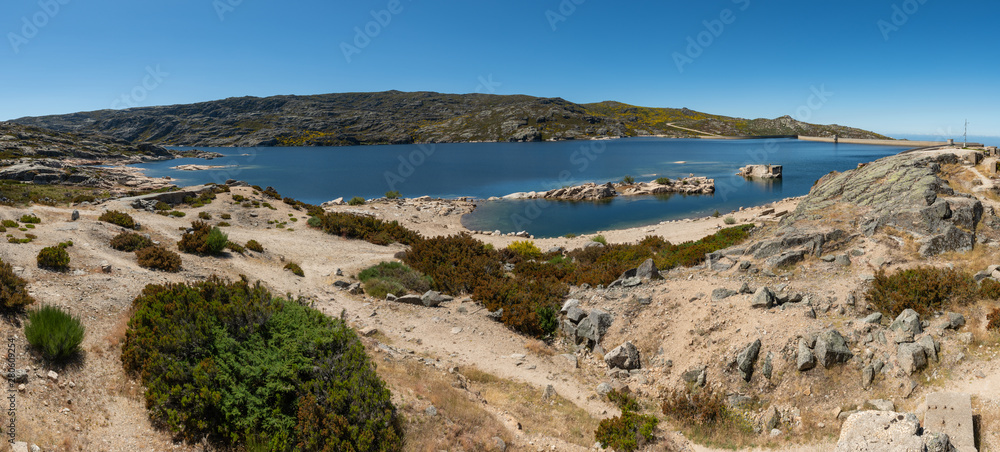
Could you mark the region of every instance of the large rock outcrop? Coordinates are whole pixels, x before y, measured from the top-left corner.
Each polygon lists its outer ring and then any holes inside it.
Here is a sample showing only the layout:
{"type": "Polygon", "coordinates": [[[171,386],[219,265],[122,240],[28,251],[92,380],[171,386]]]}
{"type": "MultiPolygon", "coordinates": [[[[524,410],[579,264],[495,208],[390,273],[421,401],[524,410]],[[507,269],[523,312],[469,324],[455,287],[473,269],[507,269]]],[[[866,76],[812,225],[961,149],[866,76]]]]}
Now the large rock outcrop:
{"type": "Polygon", "coordinates": [[[955,192],[940,175],[942,165],[959,163],[959,158],[953,154],[930,155],[918,152],[887,157],[843,173],[832,173],[821,178],[810,193],[782,223],[783,228],[801,228],[812,223],[816,225],[847,224],[856,222],[862,234],[871,235],[888,227],[909,234],[919,242],[921,255],[932,256],[945,252],[971,250],[975,242],[975,233],[983,214],[983,204],[973,197],[955,192]]]}

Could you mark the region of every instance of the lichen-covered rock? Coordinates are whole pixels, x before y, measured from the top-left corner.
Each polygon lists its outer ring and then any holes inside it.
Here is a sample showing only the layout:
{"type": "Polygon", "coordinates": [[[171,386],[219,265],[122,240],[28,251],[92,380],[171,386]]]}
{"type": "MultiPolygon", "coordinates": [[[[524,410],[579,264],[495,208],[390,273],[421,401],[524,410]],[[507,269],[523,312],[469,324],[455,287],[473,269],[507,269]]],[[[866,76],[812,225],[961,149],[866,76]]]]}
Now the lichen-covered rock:
{"type": "Polygon", "coordinates": [[[838,363],[844,363],[851,359],[853,355],[844,338],[836,329],[830,329],[820,334],[817,338],[816,345],[814,351],[818,361],[822,366],[826,368],[838,363]]]}
{"type": "Polygon", "coordinates": [[[776,300],[775,294],[768,287],[762,286],[756,291],[751,300],[751,307],[766,309],[770,308],[775,304],[776,300]]]}
{"type": "Polygon", "coordinates": [[[627,342],[617,347],[603,357],[610,369],[616,369],[631,370],[641,368],[641,361],[639,353],[636,347],[631,342],[627,342]]]}
{"type": "Polygon", "coordinates": [[[738,354],[736,362],[739,370],[744,381],[750,381],[754,370],[754,365],[758,357],[761,346],[761,341],[758,339],[748,345],[738,354]]]}
{"type": "Polygon", "coordinates": [[[927,363],[927,358],[925,350],[923,346],[915,343],[904,343],[898,345],[897,354],[897,358],[899,365],[907,374],[911,374],[926,367],[927,363]]]}
{"type": "Polygon", "coordinates": [[[799,338],[796,363],[798,371],[806,371],[815,367],[816,363],[815,357],[805,338],[799,338]]]}
{"type": "Polygon", "coordinates": [[[911,309],[906,309],[898,315],[896,319],[890,325],[889,330],[909,332],[914,336],[920,334],[922,331],[919,315],[917,312],[911,309]]]}

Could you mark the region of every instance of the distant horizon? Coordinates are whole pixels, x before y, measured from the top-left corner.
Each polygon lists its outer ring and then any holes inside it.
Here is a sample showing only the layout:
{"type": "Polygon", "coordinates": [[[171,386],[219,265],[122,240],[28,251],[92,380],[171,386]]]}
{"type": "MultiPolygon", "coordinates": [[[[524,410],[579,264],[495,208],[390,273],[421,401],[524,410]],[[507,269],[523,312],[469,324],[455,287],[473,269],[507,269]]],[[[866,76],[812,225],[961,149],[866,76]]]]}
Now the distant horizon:
{"type": "MultiPolygon", "coordinates": [[[[155,105],[144,105],[131,108],[167,107],[178,105],[187,105],[218,101],[227,99],[248,97],[263,98],[285,96],[297,96],[301,97],[331,94],[376,93],[396,91],[405,93],[422,92],[430,92],[439,94],[454,95],[483,94],[491,95],[514,96],[520,95],[541,98],[558,98],[578,104],[591,104],[603,102],[617,102],[640,107],[680,109],[687,108],[691,110],[720,116],[739,117],[745,119],[773,119],[785,116],[795,116],[791,113],[772,117],[760,116],[745,117],[741,116],[735,116],[722,112],[705,111],[687,106],[660,106],[636,104],[613,99],[606,99],[598,101],[581,102],[562,96],[525,94],[525,93],[498,94],[492,93],[455,93],[424,90],[405,91],[398,89],[386,89],[379,91],[358,91],[297,94],[246,95],[194,101],[190,102],[155,105]]],[[[863,125],[835,123],[822,123],[806,121],[801,121],[822,125],[838,125],[866,130],[897,139],[907,139],[915,141],[945,141],[949,138],[955,138],[957,142],[963,133],[939,131],[935,133],[919,132],[886,132],[867,127],[863,125]]],[[[52,116],[92,112],[115,109],[105,109],[83,110],[16,117],[1,120],[6,122],[29,117],[52,116]]],[[[984,145],[1000,145],[1000,135],[976,134],[969,134],[970,138],[994,140],[984,145]]],[[[971,139],[968,142],[979,142],[971,139]]],[[[131,109],[117,109],[121,111],[131,109]]]]}

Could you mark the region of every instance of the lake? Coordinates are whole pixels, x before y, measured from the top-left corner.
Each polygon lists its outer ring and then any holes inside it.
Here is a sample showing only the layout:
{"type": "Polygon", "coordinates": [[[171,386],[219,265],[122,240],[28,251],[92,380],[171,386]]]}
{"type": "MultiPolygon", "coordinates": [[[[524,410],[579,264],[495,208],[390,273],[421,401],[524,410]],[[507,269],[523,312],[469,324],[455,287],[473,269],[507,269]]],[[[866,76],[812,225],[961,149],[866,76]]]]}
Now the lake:
{"type": "Polygon", "coordinates": [[[720,140],[651,138],[629,138],[613,140],[528,143],[470,143],[333,147],[255,148],[196,148],[225,155],[214,160],[180,159],[136,165],[150,176],[174,178],[179,186],[238,179],[263,187],[273,186],[282,194],[314,205],[340,197],[381,197],[388,191],[398,191],[405,197],[427,196],[444,198],[471,197],[482,199],[524,191],[542,191],[580,183],[617,181],[630,174],[639,182],[663,177],[704,176],[716,179],[716,194],[702,196],[620,197],[597,203],[548,202],[537,200],[479,202],[477,210],[462,219],[467,228],[479,230],[527,231],[540,238],[651,224],[665,220],[705,216],[806,194],[817,179],[828,172],[851,169],[862,163],[900,152],[906,147],[821,143],[790,139],[720,140]],[[735,175],[738,168],[748,164],[783,164],[784,178],[775,182],[747,181],[735,175]],[[184,164],[220,165],[226,168],[201,171],[177,171],[169,168],[184,164]]]}

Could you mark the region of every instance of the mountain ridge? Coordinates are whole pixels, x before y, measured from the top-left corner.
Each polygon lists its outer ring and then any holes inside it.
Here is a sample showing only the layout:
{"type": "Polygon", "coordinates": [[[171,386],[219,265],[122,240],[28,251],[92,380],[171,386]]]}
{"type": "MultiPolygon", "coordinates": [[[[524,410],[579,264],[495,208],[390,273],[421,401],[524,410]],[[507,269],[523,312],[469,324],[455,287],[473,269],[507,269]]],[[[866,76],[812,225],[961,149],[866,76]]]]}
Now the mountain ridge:
{"type": "Polygon", "coordinates": [[[808,124],[786,116],[773,119],[745,119],[674,108],[642,107],[614,101],[580,104],[557,97],[545,98],[525,95],[445,94],[424,91],[414,92],[386,91],[382,92],[237,97],[196,103],[18,118],[11,122],[73,133],[99,133],[135,143],[142,142],[174,146],[321,146],[496,141],[533,141],[645,136],[689,137],[700,136],[766,136],[783,135],[838,136],[846,138],[888,138],[873,132],[844,126],[808,124]]]}

